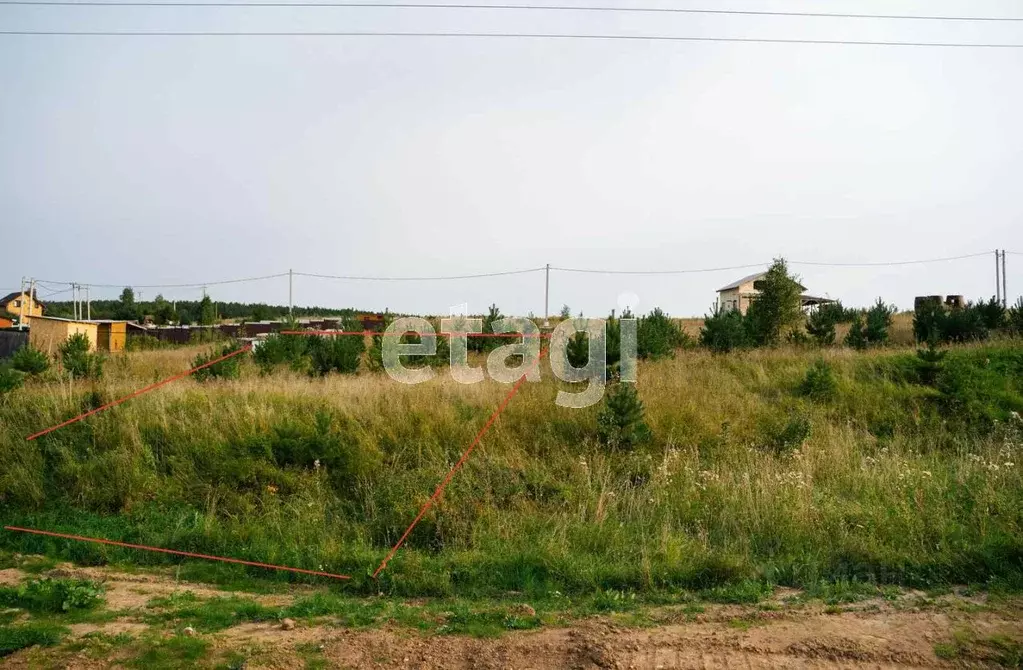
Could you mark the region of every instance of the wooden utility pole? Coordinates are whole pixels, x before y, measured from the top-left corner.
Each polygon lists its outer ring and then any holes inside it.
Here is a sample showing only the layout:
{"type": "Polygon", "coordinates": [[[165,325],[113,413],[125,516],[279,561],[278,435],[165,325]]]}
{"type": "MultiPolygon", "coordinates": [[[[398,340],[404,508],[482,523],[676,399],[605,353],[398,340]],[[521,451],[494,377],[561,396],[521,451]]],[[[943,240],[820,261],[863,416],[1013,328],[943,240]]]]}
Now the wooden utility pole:
{"type": "Polygon", "coordinates": [[[25,284],[26,282],[24,277],[22,277],[21,288],[19,299],[20,306],[19,321],[19,330],[23,330],[24,328],[25,295],[25,284]]]}
{"type": "Polygon", "coordinates": [[[995,269],[996,273],[995,282],[996,292],[995,297],[998,302],[1002,302],[1001,291],[1000,262],[999,250],[995,249],[995,269]]]}
{"type": "Polygon", "coordinates": [[[549,287],[550,265],[548,262],[545,269],[545,312],[544,327],[549,327],[549,287]]]}
{"type": "Polygon", "coordinates": [[[1007,299],[1006,262],[1006,250],[1003,249],[1001,253],[1001,259],[1002,263],[1001,267],[1002,281],[1002,291],[1003,307],[1008,308],[1007,299]]]}

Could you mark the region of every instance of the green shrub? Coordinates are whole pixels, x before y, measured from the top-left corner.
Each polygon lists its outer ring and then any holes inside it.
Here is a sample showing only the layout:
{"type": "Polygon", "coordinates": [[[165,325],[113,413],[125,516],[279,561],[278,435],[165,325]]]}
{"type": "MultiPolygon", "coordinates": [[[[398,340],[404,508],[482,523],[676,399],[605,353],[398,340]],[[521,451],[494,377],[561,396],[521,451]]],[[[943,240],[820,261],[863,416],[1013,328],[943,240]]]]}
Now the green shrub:
{"type": "Polygon", "coordinates": [[[716,309],[714,313],[705,317],[704,323],[700,333],[700,344],[715,352],[724,353],[747,346],[747,335],[742,316],[738,310],[728,310],[716,309]]]}
{"type": "MultiPolygon", "coordinates": [[[[606,379],[617,373],[620,366],[621,352],[621,321],[612,313],[605,321],[605,351],[606,379]]],[[[589,360],[589,339],[586,331],[578,331],[569,339],[566,349],[566,355],[571,365],[578,368],[586,366],[589,360]]],[[[631,312],[627,310],[622,318],[632,318],[631,312]]]]}
{"type": "Polygon", "coordinates": [[[948,311],[943,321],[942,340],[946,342],[964,343],[965,342],[986,340],[990,334],[985,321],[985,316],[981,309],[973,303],[968,303],[965,307],[952,309],[948,311]]]}
{"type": "Polygon", "coordinates": [[[807,319],[806,330],[816,343],[821,346],[829,346],[834,344],[836,339],[836,331],[835,327],[838,322],[836,311],[831,309],[827,309],[830,305],[822,305],[811,313],[807,319]]]}
{"type": "Polygon", "coordinates": [[[75,333],[59,346],[60,359],[64,368],[73,378],[86,379],[97,379],[102,378],[103,358],[99,353],[90,353],[91,343],[87,336],[81,333],[75,333]]]}
{"type": "Polygon", "coordinates": [[[307,344],[309,352],[311,367],[310,374],[326,375],[333,371],[345,374],[354,374],[358,371],[360,360],[365,349],[364,337],[358,336],[350,336],[332,335],[330,336],[316,336],[308,340],[307,344]]]}
{"type": "Polygon", "coordinates": [[[940,342],[945,342],[945,322],[947,314],[945,307],[940,300],[933,298],[919,299],[915,306],[913,323],[914,335],[917,342],[926,342],[932,340],[940,342]]]}
{"type": "Polygon", "coordinates": [[[862,314],[863,310],[855,308],[845,308],[839,299],[834,301],[820,305],[815,311],[815,313],[822,313],[822,316],[836,324],[841,323],[850,323],[854,321],[856,317],[862,314]]]}
{"type": "Polygon", "coordinates": [[[928,342],[928,349],[918,349],[916,353],[918,362],[917,365],[920,381],[925,385],[934,386],[941,369],[942,362],[948,353],[938,350],[936,344],[936,338],[931,337],[928,342]]]}
{"type": "Polygon", "coordinates": [[[32,375],[38,375],[47,371],[50,366],[49,356],[29,345],[26,345],[17,350],[11,359],[11,366],[16,370],[32,375]]]}
{"type": "MultiPolygon", "coordinates": [[[[501,341],[505,338],[495,337],[469,337],[467,347],[469,351],[482,352],[487,352],[491,351],[508,342],[501,341]]],[[[483,317],[482,332],[485,334],[494,334],[494,322],[500,319],[504,318],[496,304],[492,304],[488,310],[488,314],[483,317]]]]}
{"type": "Polygon", "coordinates": [[[679,325],[659,308],[655,308],[652,312],[641,318],[637,326],[637,354],[640,359],[657,359],[672,356],[675,349],[683,346],[687,343],[688,338],[679,325]]]}
{"type": "Polygon", "coordinates": [[[1012,328],[1012,309],[1007,314],[993,297],[990,302],[968,303],[964,306],[949,308],[936,300],[923,301],[917,305],[914,314],[914,334],[918,342],[925,342],[932,339],[941,343],[960,343],[986,340],[989,336],[990,330],[1003,327],[1007,325],[1012,328]]]}
{"type": "Polygon", "coordinates": [[[131,335],[127,337],[125,344],[125,351],[144,351],[168,349],[174,346],[171,342],[161,340],[151,335],[131,335]]]}
{"type": "Polygon", "coordinates": [[[318,336],[311,336],[271,333],[254,348],[253,357],[263,374],[271,372],[275,367],[286,365],[292,370],[299,371],[306,369],[309,364],[309,340],[318,336]]]}
{"type": "Polygon", "coordinates": [[[764,430],[766,443],[766,447],[770,450],[780,454],[797,449],[808,439],[812,431],[812,424],[807,417],[800,415],[791,415],[784,424],[769,423],[764,430]]]}
{"type": "Polygon", "coordinates": [[[645,410],[633,383],[612,383],[606,390],[603,407],[598,415],[598,437],[603,445],[613,450],[628,450],[650,439],[651,433],[645,421],[645,410]]]}
{"type": "Polygon", "coordinates": [[[891,325],[893,316],[896,310],[894,306],[888,305],[879,297],[877,301],[863,316],[857,315],[845,339],[845,345],[859,350],[863,350],[872,345],[878,346],[886,344],[889,338],[888,332],[891,325]]]}
{"type": "MultiPolygon", "coordinates": [[[[235,355],[196,371],[192,374],[196,380],[202,382],[212,379],[238,379],[240,375],[241,355],[235,355]]],[[[234,341],[217,350],[212,350],[205,354],[199,354],[192,362],[193,368],[205,365],[240,349],[240,345],[234,341]]]]}
{"type": "Polygon", "coordinates": [[[586,331],[578,331],[569,339],[566,350],[567,358],[572,366],[579,368],[586,366],[589,360],[589,340],[586,331]]]}
{"type": "Polygon", "coordinates": [[[845,345],[861,351],[866,349],[868,345],[868,341],[862,316],[857,316],[853,322],[844,340],[845,345]]]}
{"type": "Polygon", "coordinates": [[[1009,330],[1015,335],[1019,336],[1023,335],[1023,297],[1019,297],[1017,301],[1007,312],[1006,319],[1009,330]]]}
{"type": "Polygon", "coordinates": [[[0,398],[22,387],[25,374],[6,364],[0,366],[0,398]]]}
{"type": "Polygon", "coordinates": [[[1006,311],[1001,302],[996,297],[992,296],[987,302],[981,301],[976,304],[975,308],[979,314],[984,326],[988,330],[997,330],[1003,328],[1006,324],[1006,311]]]}
{"type": "Polygon", "coordinates": [[[17,587],[5,587],[0,590],[0,605],[22,609],[38,614],[53,613],[65,613],[74,610],[92,609],[102,601],[103,587],[89,580],[44,578],[29,581],[17,587]]]}
{"type": "Polygon", "coordinates": [[[822,359],[817,359],[809,368],[799,388],[800,394],[818,401],[826,401],[832,399],[837,393],[837,384],[832,367],[822,359]]]}
{"type": "MultiPolygon", "coordinates": [[[[611,314],[607,319],[605,323],[606,356],[605,360],[608,370],[613,373],[617,372],[620,366],[621,356],[621,321],[615,317],[613,310],[611,314]]],[[[630,311],[626,309],[621,318],[629,319],[633,318],[630,311]]]]}

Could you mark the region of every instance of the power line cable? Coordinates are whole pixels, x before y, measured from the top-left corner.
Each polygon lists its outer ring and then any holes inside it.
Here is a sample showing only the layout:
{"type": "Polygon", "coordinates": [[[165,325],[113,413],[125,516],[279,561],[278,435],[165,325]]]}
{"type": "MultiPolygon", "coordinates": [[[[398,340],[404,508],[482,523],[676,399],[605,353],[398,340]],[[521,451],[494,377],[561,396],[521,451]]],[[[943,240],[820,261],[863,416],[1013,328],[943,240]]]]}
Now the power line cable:
{"type": "Polygon", "coordinates": [[[635,271],[627,270],[612,270],[590,269],[559,267],[551,266],[551,270],[564,272],[594,274],[621,275],[668,275],[705,273],[748,269],[766,267],[770,263],[755,263],[750,264],[722,267],[693,269],[671,270],[639,270],[635,271]]]}
{"type": "MultiPolygon", "coordinates": [[[[707,273],[768,267],[770,262],[730,266],[694,269],[664,270],[612,270],[590,269],[558,267],[553,266],[549,269],[565,272],[614,275],[671,275],[707,273]]],[[[990,252],[979,253],[950,257],[901,261],[869,262],[844,263],[838,262],[786,261],[791,265],[802,265],[828,267],[863,267],[896,266],[941,262],[989,256],[990,252]]]]}
{"type": "Polygon", "coordinates": [[[545,271],[544,267],[526,269],[476,274],[445,276],[396,277],[392,276],[353,276],[318,274],[312,273],[294,272],[294,276],[300,276],[323,279],[365,281],[432,281],[457,280],[504,276],[525,274],[545,271]]]}
{"type": "MultiPolygon", "coordinates": [[[[178,284],[156,284],[144,285],[128,283],[111,284],[93,283],[78,283],[79,286],[97,288],[119,288],[128,287],[136,289],[179,288],[200,288],[204,287],[258,281],[289,276],[287,272],[276,274],[254,277],[205,282],[178,284]]],[[[38,280],[36,281],[58,284],[67,284],[72,282],[61,282],[54,280],[38,280]]]]}
{"type": "Polygon", "coordinates": [[[65,289],[61,290],[54,291],[38,297],[42,298],[49,298],[55,295],[58,295],[72,290],[72,288],[70,287],[65,289]]]}
{"type": "MultiPolygon", "coordinates": [[[[292,272],[292,276],[334,280],[399,282],[404,281],[434,281],[461,280],[530,274],[546,271],[546,266],[504,271],[455,275],[407,276],[336,275],[318,273],[292,272]]],[[[736,265],[701,268],[662,270],[624,270],[579,268],[550,266],[549,270],[573,273],[614,275],[668,275],[709,273],[767,267],[771,262],[762,262],[736,265]]],[[[290,276],[288,272],[275,274],[204,282],[165,284],[135,284],[130,282],[114,284],[90,283],[75,283],[79,286],[95,288],[114,288],[131,287],[137,289],[182,288],[197,288],[259,281],[290,276]]],[[[787,261],[791,265],[800,265],[824,267],[866,267],[899,266],[953,261],[988,256],[990,251],[947,257],[896,261],[862,262],[787,261]]],[[[66,285],[72,283],[53,280],[35,280],[41,285],[66,285]]],[[[66,288],[55,293],[67,292],[72,288],[66,288]]],[[[1010,254],[1023,255],[1019,252],[1006,251],[1010,254]]]]}
{"type": "Polygon", "coordinates": [[[229,2],[220,1],[206,2],[159,0],[152,2],[129,0],[88,0],[77,2],[70,0],[0,0],[0,5],[32,6],[141,7],[231,7],[256,8],[260,7],[283,8],[293,7],[310,8],[413,9],[448,10],[511,10],[534,11],[631,13],[793,17],[818,18],[905,20],[973,22],[1023,22],[1023,17],[960,16],[946,15],[910,15],[783,11],[727,10],[690,8],[654,7],[570,6],[564,5],[506,4],[426,3],[383,2],[385,3],[312,1],[284,2],[251,2],[247,1],[229,2]]]}
{"type": "Polygon", "coordinates": [[[797,265],[837,267],[866,267],[889,266],[897,266],[952,261],[986,256],[990,256],[991,251],[978,253],[949,257],[919,260],[876,262],[835,263],[829,262],[795,261],[789,261],[790,264],[797,265]]]}
{"type": "Polygon", "coordinates": [[[887,41],[763,38],[739,38],[682,36],[593,34],[547,33],[482,33],[460,32],[398,32],[376,31],[322,31],[300,32],[268,31],[65,31],[29,30],[2,30],[0,35],[11,36],[154,37],[357,37],[413,38],[528,39],[625,41],[738,43],[767,44],[842,45],[896,47],[1010,49],[1023,48],[1023,44],[1001,43],[966,43],[887,41]]]}

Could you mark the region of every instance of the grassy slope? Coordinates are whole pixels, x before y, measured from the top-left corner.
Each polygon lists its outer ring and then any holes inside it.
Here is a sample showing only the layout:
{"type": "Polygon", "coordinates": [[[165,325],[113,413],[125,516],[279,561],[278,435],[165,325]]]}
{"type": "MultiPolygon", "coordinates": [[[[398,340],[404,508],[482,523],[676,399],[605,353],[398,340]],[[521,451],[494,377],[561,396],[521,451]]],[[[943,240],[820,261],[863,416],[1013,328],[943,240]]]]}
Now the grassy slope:
{"type": "MultiPolygon", "coordinates": [[[[850,578],[911,585],[990,581],[1020,584],[1023,558],[1020,431],[1011,421],[990,426],[983,414],[1002,418],[1020,405],[1023,351],[1015,345],[957,350],[946,365],[967,370],[955,380],[973,401],[940,411],[936,390],[915,384],[911,353],[824,351],[838,378],[837,396],[824,403],[801,398],[796,389],[817,353],[764,350],[727,358],[681,351],[676,359],[641,365],[639,387],[656,440],[633,454],[607,453],[594,441],[596,408],[572,410],[554,406],[555,382],[527,385],[376,585],[367,577],[508,389],[492,382],[463,387],[445,376],[412,388],[372,375],[314,380],[282,373],[263,379],[250,367],[241,381],[201,384],[186,380],[28,444],[23,436],[187,366],[192,351],[145,352],[117,357],[99,387],[34,381],[0,407],[0,516],[4,522],[351,574],[351,591],[416,595],[485,595],[511,590],[535,593],[712,588],[759,582],[799,585],[850,578]]],[[[0,545],[10,550],[49,553],[82,562],[170,560],[158,555],[3,533],[0,545]]],[[[228,580],[235,569],[201,564],[189,567],[195,575],[228,580]]]]}

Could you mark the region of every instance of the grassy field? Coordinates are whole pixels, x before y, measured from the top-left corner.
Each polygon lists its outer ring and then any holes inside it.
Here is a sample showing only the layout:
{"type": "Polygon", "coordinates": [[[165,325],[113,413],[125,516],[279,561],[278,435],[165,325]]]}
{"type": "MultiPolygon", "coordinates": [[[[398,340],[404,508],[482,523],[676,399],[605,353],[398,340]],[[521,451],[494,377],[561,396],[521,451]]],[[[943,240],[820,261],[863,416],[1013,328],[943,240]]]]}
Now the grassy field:
{"type": "MultiPolygon", "coordinates": [[[[638,388],[654,438],[631,452],[609,451],[596,440],[597,407],[577,411],[554,406],[558,384],[544,367],[544,382],[526,385],[378,581],[369,576],[509,389],[492,381],[465,387],[444,374],[419,386],[403,386],[378,373],[316,379],[283,371],[264,377],[248,362],[240,380],[176,383],[29,443],[24,436],[188,367],[199,348],[130,353],[113,356],[100,383],[34,380],[0,404],[0,518],[5,523],[353,575],[346,593],[479,598],[514,592],[550,598],[550,593],[658,600],[688,589],[735,602],[754,601],[776,585],[817,588],[823,583],[861,582],[921,587],[969,583],[1017,590],[1023,583],[1023,425],[1013,413],[1023,409],[1023,346],[1010,341],[950,351],[937,384],[924,385],[913,350],[757,350],[726,357],[681,350],[674,359],[640,363],[638,388]],[[837,383],[828,393],[809,396],[801,389],[807,370],[823,358],[837,383]]],[[[0,534],[0,548],[93,564],[161,564],[177,559],[142,552],[7,533],[0,534]]],[[[306,578],[190,561],[181,574],[205,581],[306,578]]]]}

